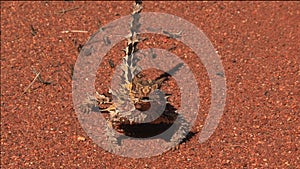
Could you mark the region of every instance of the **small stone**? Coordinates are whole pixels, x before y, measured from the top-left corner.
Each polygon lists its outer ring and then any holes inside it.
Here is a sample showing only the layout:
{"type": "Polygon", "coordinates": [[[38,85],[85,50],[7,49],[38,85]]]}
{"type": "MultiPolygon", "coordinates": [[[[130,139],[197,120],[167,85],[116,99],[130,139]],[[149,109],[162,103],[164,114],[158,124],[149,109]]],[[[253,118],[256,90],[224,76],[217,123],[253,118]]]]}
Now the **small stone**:
{"type": "Polygon", "coordinates": [[[78,136],[77,140],[80,141],[85,141],[87,139],[85,138],[86,137],[78,136]]]}

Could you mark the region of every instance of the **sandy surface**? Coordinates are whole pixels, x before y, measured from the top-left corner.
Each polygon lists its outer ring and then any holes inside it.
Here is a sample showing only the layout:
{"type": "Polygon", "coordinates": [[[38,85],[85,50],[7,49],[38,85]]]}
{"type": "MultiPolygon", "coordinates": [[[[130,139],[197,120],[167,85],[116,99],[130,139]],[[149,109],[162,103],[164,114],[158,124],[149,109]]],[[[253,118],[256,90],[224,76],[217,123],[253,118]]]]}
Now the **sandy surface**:
{"type": "MultiPolygon", "coordinates": [[[[211,41],[219,55],[225,70],[227,87],[227,93],[225,110],[218,127],[208,141],[199,144],[197,140],[210,106],[210,83],[204,66],[191,55],[187,47],[164,37],[153,38],[141,45],[145,48],[150,45],[167,48],[174,44],[179,45],[171,52],[185,59],[192,69],[199,84],[201,108],[193,130],[196,134],[180,146],[179,150],[165,152],[159,156],[141,159],[125,158],[106,152],[89,138],[80,125],[73,107],[72,96],[72,69],[79,54],[77,49],[86,43],[89,37],[99,29],[100,23],[104,25],[130,13],[132,2],[1,2],[1,168],[299,168],[300,144],[300,56],[299,39],[300,3],[295,2],[152,2],[143,2],[144,12],[160,12],[172,14],[184,18],[201,29],[211,41]],[[43,79],[52,83],[48,85],[36,81],[24,94],[25,89],[35,77],[33,70],[40,71],[43,79]],[[61,33],[67,30],[82,30],[87,32],[61,33]]],[[[98,72],[99,76],[96,85],[99,91],[106,90],[111,72],[108,62],[109,56],[117,65],[122,57],[120,50],[125,43],[119,43],[107,56],[98,72]]],[[[164,86],[169,91],[176,87],[170,81],[170,87],[164,86]]],[[[173,102],[178,98],[172,97],[173,102]]]]}

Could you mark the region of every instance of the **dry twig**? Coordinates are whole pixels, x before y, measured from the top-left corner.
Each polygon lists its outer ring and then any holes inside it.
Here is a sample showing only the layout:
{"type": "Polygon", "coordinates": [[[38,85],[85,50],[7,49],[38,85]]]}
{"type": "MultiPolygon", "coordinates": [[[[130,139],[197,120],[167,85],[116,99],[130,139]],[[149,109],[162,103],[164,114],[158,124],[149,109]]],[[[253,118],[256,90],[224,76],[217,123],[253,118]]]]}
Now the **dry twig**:
{"type": "Polygon", "coordinates": [[[80,30],[64,30],[66,31],[61,31],[61,33],[88,33],[88,31],[80,30]]]}
{"type": "Polygon", "coordinates": [[[33,68],[33,72],[37,75],[39,76],[37,77],[39,81],[40,82],[46,85],[48,85],[52,83],[53,82],[46,81],[42,78],[41,74],[38,75],[37,71],[34,69],[33,68]]]}
{"type": "Polygon", "coordinates": [[[35,36],[37,34],[37,30],[32,26],[34,25],[30,25],[31,32],[32,36],[35,36]]]}
{"type": "Polygon", "coordinates": [[[41,72],[38,72],[35,77],[29,85],[27,86],[22,94],[23,96],[27,91],[34,83],[38,78],[39,77],[41,72]]]}
{"type": "Polygon", "coordinates": [[[65,9],[67,10],[63,9],[60,11],[56,12],[58,15],[60,12],[61,16],[70,11],[72,11],[80,8],[78,7],[73,7],[75,8],[65,9]]]}

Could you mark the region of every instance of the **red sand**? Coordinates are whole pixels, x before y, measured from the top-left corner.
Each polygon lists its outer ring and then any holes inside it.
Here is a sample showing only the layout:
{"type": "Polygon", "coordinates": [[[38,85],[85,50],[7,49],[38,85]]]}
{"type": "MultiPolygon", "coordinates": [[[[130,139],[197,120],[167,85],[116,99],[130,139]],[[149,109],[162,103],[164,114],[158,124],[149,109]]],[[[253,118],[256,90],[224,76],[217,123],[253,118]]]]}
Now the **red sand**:
{"type": "MultiPolygon", "coordinates": [[[[300,53],[299,44],[300,3],[295,2],[152,2],[143,2],[143,13],[151,11],[169,13],[183,18],[196,25],[208,36],[221,58],[227,80],[227,98],[224,114],[218,127],[210,139],[202,144],[198,144],[199,133],[180,146],[179,150],[165,152],[160,156],[143,159],[124,158],[106,152],[95,144],[82,129],[73,109],[71,79],[72,68],[78,56],[77,46],[85,43],[91,35],[97,31],[100,21],[103,25],[130,13],[132,2],[1,2],[1,168],[299,168],[300,164],[300,124],[300,98],[300,53]],[[44,80],[53,82],[48,86],[36,81],[25,94],[21,94],[35,76],[33,69],[40,71],[44,80]],[[88,33],[60,33],[66,30],[84,30],[88,33]],[[63,9],[68,11],[59,14],[63,9]]],[[[205,69],[201,63],[195,63],[191,57],[186,57],[187,63],[200,73],[196,77],[201,89],[201,110],[192,132],[200,132],[209,108],[210,100],[210,84],[205,69]]],[[[179,45],[171,52],[184,56],[186,49],[179,45]]],[[[170,47],[173,42],[169,38],[163,46],[170,47]]],[[[108,83],[98,86],[99,90],[107,89],[108,83]]],[[[111,74],[107,72],[100,72],[103,79],[111,74]]],[[[121,43],[111,54],[119,54],[118,47],[123,47],[121,43]]],[[[110,68],[106,61],[104,67],[110,68]]]]}

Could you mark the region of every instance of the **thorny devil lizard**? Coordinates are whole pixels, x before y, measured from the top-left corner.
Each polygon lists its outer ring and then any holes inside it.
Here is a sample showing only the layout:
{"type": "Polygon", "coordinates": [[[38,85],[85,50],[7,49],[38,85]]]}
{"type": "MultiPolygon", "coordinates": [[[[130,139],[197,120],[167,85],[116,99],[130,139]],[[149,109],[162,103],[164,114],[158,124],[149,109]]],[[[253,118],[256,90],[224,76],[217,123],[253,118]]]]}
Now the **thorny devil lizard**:
{"type": "MultiPolygon", "coordinates": [[[[185,137],[189,129],[189,125],[180,113],[177,113],[167,100],[168,96],[164,96],[158,91],[163,83],[163,82],[167,80],[169,75],[168,73],[164,73],[154,80],[145,80],[141,78],[139,67],[137,66],[138,58],[134,55],[137,50],[137,45],[141,40],[138,35],[138,32],[140,25],[139,21],[142,8],[142,1],[134,1],[132,16],[133,19],[130,24],[130,33],[127,37],[127,45],[124,51],[125,53],[121,67],[122,73],[120,77],[121,81],[117,90],[110,90],[109,92],[112,96],[107,96],[96,92],[95,97],[90,97],[84,101],[81,107],[82,111],[89,114],[95,107],[99,107],[101,112],[109,113],[106,119],[108,124],[105,130],[108,141],[111,143],[109,149],[113,151],[117,149],[120,145],[119,136],[112,130],[115,130],[128,136],[140,137],[139,133],[135,133],[133,125],[134,126],[141,124],[145,124],[145,120],[151,127],[162,125],[170,127],[170,125],[176,125],[177,131],[169,138],[170,146],[174,149],[179,148],[179,144],[185,137]],[[143,113],[145,109],[148,110],[150,105],[156,105],[166,104],[165,109],[158,117],[153,118],[157,112],[155,112],[155,107],[151,112],[143,113]],[[102,104],[109,105],[107,108],[100,108],[102,104]]],[[[182,65],[178,65],[168,72],[176,71],[182,65]]],[[[137,132],[147,132],[140,128],[137,132]]]]}

